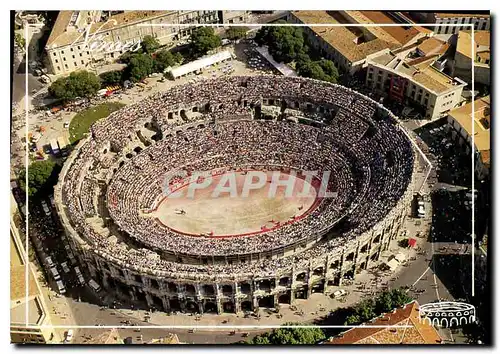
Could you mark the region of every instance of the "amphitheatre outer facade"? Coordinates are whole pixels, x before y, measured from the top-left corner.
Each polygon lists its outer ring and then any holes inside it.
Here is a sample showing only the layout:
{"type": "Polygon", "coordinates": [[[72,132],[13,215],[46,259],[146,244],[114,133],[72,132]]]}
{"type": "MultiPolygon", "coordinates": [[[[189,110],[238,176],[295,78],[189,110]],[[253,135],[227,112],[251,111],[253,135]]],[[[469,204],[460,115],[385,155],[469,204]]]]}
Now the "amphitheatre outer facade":
{"type": "Polygon", "coordinates": [[[54,193],[57,211],[74,252],[81,263],[104,288],[161,310],[206,313],[238,312],[284,304],[293,304],[296,299],[308,299],[312,293],[332,293],[347,279],[354,279],[359,272],[376,264],[381,254],[398,234],[410,207],[413,195],[414,151],[409,139],[390,111],[369,98],[342,86],[308,79],[271,76],[230,77],[183,85],[151,96],[136,104],[128,106],[93,125],[90,134],[78,144],[65,163],[54,193]],[[163,182],[167,176],[176,176],[180,170],[199,170],[229,171],[247,169],[263,170],[329,170],[336,171],[328,186],[337,193],[337,198],[320,200],[311,213],[295,223],[253,236],[218,239],[205,235],[198,237],[179,234],[146,215],[157,207],[163,196],[163,182]]]}

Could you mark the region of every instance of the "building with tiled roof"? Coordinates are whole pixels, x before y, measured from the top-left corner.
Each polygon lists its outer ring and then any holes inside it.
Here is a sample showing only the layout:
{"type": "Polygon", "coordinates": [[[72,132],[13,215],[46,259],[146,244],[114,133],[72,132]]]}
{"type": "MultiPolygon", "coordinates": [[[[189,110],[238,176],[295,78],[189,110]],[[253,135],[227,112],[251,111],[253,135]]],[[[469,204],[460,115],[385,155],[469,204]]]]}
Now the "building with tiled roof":
{"type": "Polygon", "coordinates": [[[454,59],[454,74],[462,78],[468,83],[472,83],[472,65],[474,65],[474,82],[490,86],[490,66],[491,62],[490,53],[490,31],[474,31],[474,38],[472,38],[471,31],[460,31],[458,35],[456,51],[454,59]]]}
{"type": "Polygon", "coordinates": [[[14,220],[14,216],[17,204],[11,193],[10,250],[10,323],[11,321],[10,334],[12,343],[47,343],[51,341],[54,329],[50,328],[51,321],[48,308],[42,294],[41,289],[35,278],[34,270],[30,264],[24,248],[24,243],[14,220]],[[28,278],[26,282],[26,270],[28,270],[28,278]]]}
{"type": "Polygon", "coordinates": [[[466,83],[459,79],[450,77],[438,69],[440,63],[436,61],[441,58],[448,48],[446,43],[430,38],[396,51],[390,51],[367,59],[367,67],[366,86],[374,92],[386,97],[391,100],[421,108],[422,116],[429,119],[436,119],[444,116],[461,102],[461,95],[466,83]]]}
{"type": "Polygon", "coordinates": [[[455,12],[413,12],[412,15],[419,23],[433,24],[429,27],[435,34],[456,34],[460,31],[465,30],[470,30],[472,25],[474,25],[474,30],[478,31],[485,30],[489,31],[491,25],[489,12],[477,12],[479,11],[469,12],[466,11],[462,12],[453,11],[455,12]]]}
{"type": "Polygon", "coordinates": [[[489,173],[491,161],[490,150],[490,146],[491,142],[490,137],[491,117],[490,104],[490,96],[478,98],[474,102],[474,107],[469,103],[451,111],[448,116],[448,125],[452,132],[452,136],[465,151],[466,153],[471,154],[472,137],[474,137],[475,152],[475,172],[479,179],[486,177],[489,173]]]}
{"type": "Polygon", "coordinates": [[[312,26],[305,26],[304,30],[311,44],[323,55],[334,62],[338,68],[351,73],[359,70],[369,57],[416,42],[419,39],[428,35],[428,31],[422,28],[414,26],[394,26],[390,27],[384,26],[348,26],[352,24],[366,24],[387,23],[391,24],[398,23],[381,11],[308,11],[294,11],[289,14],[288,21],[292,23],[305,24],[344,24],[345,26],[320,27],[312,26]]]}
{"type": "Polygon", "coordinates": [[[219,11],[211,10],[201,10],[199,11],[118,11],[114,12],[100,11],[60,11],[53,27],[45,48],[47,53],[48,65],[51,73],[57,75],[66,74],[79,69],[92,69],[96,63],[103,63],[112,62],[119,58],[123,53],[137,47],[144,36],[150,35],[156,38],[161,44],[165,44],[188,37],[197,25],[205,23],[219,23],[219,11]],[[193,26],[169,26],[173,24],[193,24],[193,26]],[[89,38],[86,42],[87,31],[89,38]]]}
{"type": "Polygon", "coordinates": [[[442,340],[436,329],[424,321],[420,320],[418,309],[419,304],[415,301],[384,315],[364,324],[367,328],[359,327],[354,328],[342,333],[338,337],[333,337],[323,343],[329,345],[362,344],[381,344],[385,345],[404,344],[441,344],[442,340]],[[375,326],[386,326],[384,327],[373,327],[375,326]]]}

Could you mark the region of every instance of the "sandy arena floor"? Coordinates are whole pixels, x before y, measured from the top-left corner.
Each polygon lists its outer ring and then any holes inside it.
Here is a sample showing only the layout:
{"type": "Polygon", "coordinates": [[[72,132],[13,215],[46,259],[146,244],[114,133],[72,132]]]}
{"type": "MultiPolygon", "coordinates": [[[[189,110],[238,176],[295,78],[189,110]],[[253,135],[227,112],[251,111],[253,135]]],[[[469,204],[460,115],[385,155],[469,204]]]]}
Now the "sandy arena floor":
{"type": "MultiPolygon", "coordinates": [[[[165,197],[151,216],[158,219],[165,226],[179,233],[196,236],[203,234],[213,237],[223,237],[253,235],[283,226],[283,223],[297,221],[304,217],[316,207],[318,203],[316,188],[310,186],[308,194],[303,197],[297,196],[299,192],[303,191],[306,181],[297,177],[289,176],[294,182],[295,187],[291,196],[285,196],[285,187],[278,187],[275,197],[269,197],[270,184],[272,172],[267,172],[268,182],[262,188],[250,191],[248,197],[242,197],[242,190],[246,175],[238,171],[235,177],[237,189],[237,196],[232,196],[228,193],[223,193],[214,198],[212,194],[223,176],[214,176],[209,187],[195,191],[193,198],[187,196],[188,185],[178,190],[185,196],[176,198],[165,197]],[[185,214],[179,214],[182,209],[185,214]]],[[[282,175],[280,179],[286,179],[282,175]]]]}

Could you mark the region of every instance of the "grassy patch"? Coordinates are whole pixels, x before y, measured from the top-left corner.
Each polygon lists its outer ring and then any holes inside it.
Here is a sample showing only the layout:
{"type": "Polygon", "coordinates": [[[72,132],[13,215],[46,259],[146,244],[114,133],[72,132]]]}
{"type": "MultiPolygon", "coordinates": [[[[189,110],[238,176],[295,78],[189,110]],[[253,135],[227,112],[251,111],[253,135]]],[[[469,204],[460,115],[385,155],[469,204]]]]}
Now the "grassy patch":
{"type": "Polygon", "coordinates": [[[72,145],[85,136],[84,135],[88,133],[91,125],[98,120],[106,117],[113,112],[116,111],[125,106],[125,104],[117,102],[107,102],[94,107],[89,108],[80,112],[71,120],[69,129],[70,137],[69,139],[72,145]]]}

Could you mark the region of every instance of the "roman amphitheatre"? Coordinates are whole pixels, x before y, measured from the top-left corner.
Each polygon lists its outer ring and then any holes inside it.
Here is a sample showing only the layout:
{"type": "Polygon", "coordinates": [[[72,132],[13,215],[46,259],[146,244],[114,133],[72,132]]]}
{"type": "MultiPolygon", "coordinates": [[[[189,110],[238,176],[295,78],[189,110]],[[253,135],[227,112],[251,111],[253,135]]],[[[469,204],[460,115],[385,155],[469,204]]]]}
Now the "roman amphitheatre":
{"type": "Polygon", "coordinates": [[[412,199],[412,181],[415,169],[413,147],[408,137],[389,110],[367,97],[341,86],[303,78],[270,76],[233,76],[182,85],[150,96],[142,101],[125,107],[93,125],[87,138],[81,141],[66,162],[55,190],[56,207],[74,251],[91,274],[103,287],[166,312],[175,311],[204,313],[241,312],[283,304],[293,304],[296,299],[308,299],[312,293],[330,293],[363,270],[377,263],[381,253],[398,234],[412,199]],[[166,190],[185,192],[191,187],[188,178],[199,171],[207,172],[215,184],[196,191],[192,197],[173,198],[166,190]],[[309,192],[288,194],[281,188],[270,198],[272,174],[277,171],[292,179],[297,189],[309,192]],[[253,172],[265,173],[265,185],[244,197],[239,195],[247,176],[253,172]],[[229,175],[234,181],[238,195],[220,194],[214,199],[215,185],[229,175]],[[308,179],[303,171],[316,171],[316,176],[308,179]],[[325,198],[319,191],[323,187],[332,194],[325,198]],[[331,171],[326,181],[321,179],[325,171],[331,171]]]}

